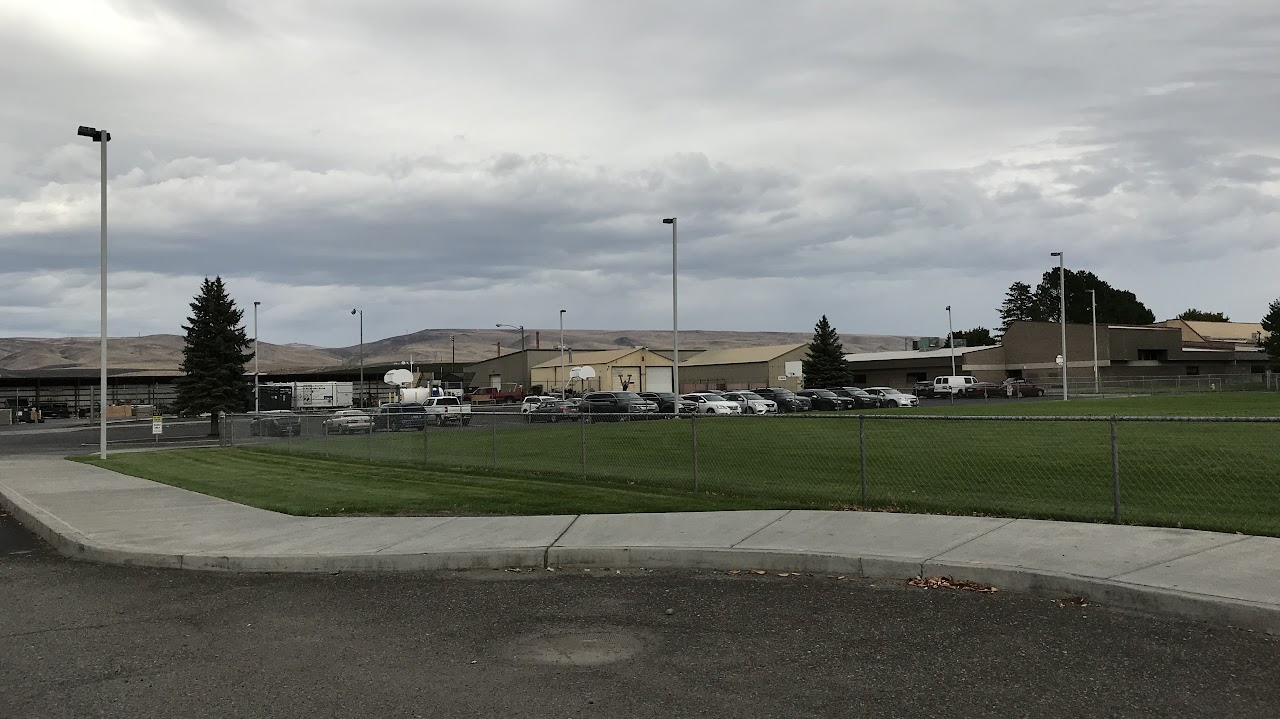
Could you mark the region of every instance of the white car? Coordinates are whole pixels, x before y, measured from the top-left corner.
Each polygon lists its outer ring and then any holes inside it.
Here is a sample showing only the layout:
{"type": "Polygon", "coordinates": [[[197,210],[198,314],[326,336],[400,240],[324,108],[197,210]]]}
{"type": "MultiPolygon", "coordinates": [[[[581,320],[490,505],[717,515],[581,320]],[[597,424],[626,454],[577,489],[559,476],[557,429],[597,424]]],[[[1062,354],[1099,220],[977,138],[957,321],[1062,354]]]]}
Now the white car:
{"type": "Polygon", "coordinates": [[[347,409],[337,411],[322,422],[326,434],[367,433],[371,430],[372,422],[372,416],[362,410],[354,409],[347,409]]]}
{"type": "Polygon", "coordinates": [[[703,393],[693,393],[682,395],[682,399],[698,403],[697,413],[724,415],[742,415],[742,407],[736,402],[728,400],[718,394],[705,392],[703,393]]]}
{"type": "Polygon", "coordinates": [[[919,407],[919,400],[916,396],[903,393],[896,389],[889,387],[871,387],[864,390],[868,393],[889,400],[899,407],[919,407]]]}
{"type": "Polygon", "coordinates": [[[777,404],[773,401],[766,399],[757,394],[747,391],[724,392],[721,396],[725,399],[737,403],[745,414],[778,414],[777,404]]]}
{"type": "Polygon", "coordinates": [[[526,396],[522,402],[521,407],[521,413],[530,413],[542,403],[559,399],[558,397],[543,395],[537,395],[533,396],[526,396]]]}

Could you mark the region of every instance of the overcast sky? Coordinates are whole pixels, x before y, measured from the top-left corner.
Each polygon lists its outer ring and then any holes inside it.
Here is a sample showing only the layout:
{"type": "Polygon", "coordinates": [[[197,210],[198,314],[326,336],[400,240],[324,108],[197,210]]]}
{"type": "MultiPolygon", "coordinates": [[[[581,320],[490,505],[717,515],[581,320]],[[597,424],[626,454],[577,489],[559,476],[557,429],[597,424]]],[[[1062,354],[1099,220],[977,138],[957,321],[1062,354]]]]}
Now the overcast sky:
{"type": "Polygon", "coordinates": [[[354,306],[364,308],[366,339],[436,327],[555,326],[562,307],[571,327],[606,329],[671,326],[671,236],[661,217],[679,216],[681,326],[685,328],[808,331],[823,312],[843,333],[946,334],[946,304],[954,307],[956,329],[994,324],[1004,292],[1015,279],[1034,283],[1062,249],[1069,267],[1089,270],[1138,296],[1163,320],[1192,305],[1255,322],[1280,292],[1280,9],[1275,1],[774,2],[307,0],[12,0],[0,4],[0,98],[0,336],[96,335],[98,328],[98,147],[74,134],[80,123],[110,130],[110,333],[178,333],[202,277],[220,274],[242,307],[259,300],[262,339],[335,346],[355,343],[354,306]]]}

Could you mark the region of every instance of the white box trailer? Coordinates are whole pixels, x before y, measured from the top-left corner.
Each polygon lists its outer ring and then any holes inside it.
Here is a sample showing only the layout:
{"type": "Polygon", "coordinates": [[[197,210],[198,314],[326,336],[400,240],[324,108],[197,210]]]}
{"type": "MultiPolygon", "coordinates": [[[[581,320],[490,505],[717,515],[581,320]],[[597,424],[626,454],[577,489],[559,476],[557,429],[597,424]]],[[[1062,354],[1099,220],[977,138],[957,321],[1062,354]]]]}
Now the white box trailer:
{"type": "Polygon", "coordinates": [[[295,410],[333,409],[352,406],[353,394],[353,382],[294,382],[292,383],[270,383],[263,386],[288,388],[292,393],[291,407],[295,410]]]}

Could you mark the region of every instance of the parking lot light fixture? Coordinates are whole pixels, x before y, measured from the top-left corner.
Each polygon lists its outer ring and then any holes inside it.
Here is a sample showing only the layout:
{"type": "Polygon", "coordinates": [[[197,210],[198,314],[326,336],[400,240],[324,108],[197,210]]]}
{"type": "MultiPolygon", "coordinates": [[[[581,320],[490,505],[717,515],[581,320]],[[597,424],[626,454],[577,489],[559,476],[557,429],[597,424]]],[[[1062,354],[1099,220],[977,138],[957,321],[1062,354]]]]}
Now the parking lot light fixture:
{"type": "Polygon", "coordinates": [[[254,315],[254,411],[256,415],[260,411],[259,390],[259,361],[258,332],[258,308],[262,303],[259,301],[253,301],[254,315]]]}
{"type": "Polygon", "coordinates": [[[561,399],[564,400],[566,394],[565,390],[567,381],[565,372],[566,368],[565,357],[564,330],[564,318],[567,311],[566,309],[559,310],[560,334],[559,338],[560,362],[560,375],[558,378],[561,388],[561,399]]]}
{"type": "Polygon", "coordinates": [[[1060,259],[1060,314],[1061,336],[1062,378],[1063,401],[1068,400],[1068,394],[1067,379],[1068,375],[1067,364],[1068,360],[1067,353],[1065,302],[1065,260],[1063,252],[1054,252],[1050,254],[1060,259]]]}
{"type": "Polygon", "coordinates": [[[107,364],[108,358],[107,337],[107,145],[112,135],[104,130],[86,126],[78,126],[77,136],[89,138],[100,145],[100,382],[99,419],[100,459],[107,459],[107,364]]]}
{"type": "Polygon", "coordinates": [[[678,395],[680,394],[679,371],[678,307],[678,281],[677,248],[677,217],[671,217],[662,219],[662,223],[671,225],[672,233],[672,316],[673,348],[672,391],[678,395]]]}
{"type": "Polygon", "coordinates": [[[515,325],[498,323],[494,327],[501,328],[508,328],[520,330],[521,335],[521,350],[523,357],[524,372],[523,379],[522,392],[527,393],[529,390],[530,380],[530,367],[527,354],[525,329],[523,325],[515,325]]]}
{"type": "Polygon", "coordinates": [[[952,316],[952,307],[949,305],[945,308],[948,314],[948,343],[950,350],[951,373],[954,377],[956,373],[955,358],[955,349],[952,316]]]}
{"type": "Polygon", "coordinates": [[[1088,289],[1091,296],[1091,314],[1093,341],[1093,364],[1095,383],[1095,394],[1100,396],[1100,381],[1098,357],[1097,342],[1096,294],[1096,289],[1088,289]]]}
{"type": "Polygon", "coordinates": [[[359,373],[361,406],[367,408],[367,398],[365,394],[364,369],[363,334],[363,313],[362,309],[354,308],[350,311],[352,315],[359,315],[359,357],[360,375],[359,373]]]}

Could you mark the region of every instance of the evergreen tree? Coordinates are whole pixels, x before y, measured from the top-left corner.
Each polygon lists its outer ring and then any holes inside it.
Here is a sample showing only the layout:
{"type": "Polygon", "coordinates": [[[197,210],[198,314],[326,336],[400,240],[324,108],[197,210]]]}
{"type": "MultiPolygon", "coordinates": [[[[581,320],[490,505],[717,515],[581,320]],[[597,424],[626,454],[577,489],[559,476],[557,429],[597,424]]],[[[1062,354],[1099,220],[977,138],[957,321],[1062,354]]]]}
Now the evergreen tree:
{"type": "Polygon", "coordinates": [[[218,434],[218,415],[220,411],[244,411],[244,367],[254,354],[247,351],[251,344],[241,323],[243,313],[228,296],[223,282],[219,276],[212,281],[205,277],[200,293],[190,305],[193,313],[183,327],[186,332],[181,369],[185,374],[176,380],[176,408],[179,412],[211,414],[211,435],[218,434]]]}
{"type": "Polygon", "coordinates": [[[1280,298],[1269,304],[1268,313],[1261,321],[1261,325],[1264,330],[1270,333],[1268,337],[1264,339],[1263,344],[1274,366],[1280,366],[1280,298]]]}
{"type": "MultiPolygon", "coordinates": [[[[963,339],[963,345],[971,347],[993,345],[997,342],[989,330],[983,327],[974,327],[976,328],[953,333],[957,346],[961,346],[961,342],[963,339]]],[[[949,341],[944,344],[944,348],[949,346],[949,341]]]]}
{"type": "Polygon", "coordinates": [[[1231,321],[1225,313],[1202,311],[1192,308],[1177,315],[1177,319],[1188,321],[1221,322],[1229,322],[1231,321]]]}
{"type": "Polygon", "coordinates": [[[824,314],[816,325],[813,339],[809,345],[807,357],[803,361],[804,382],[806,388],[822,388],[849,385],[850,373],[849,368],[844,356],[845,352],[837,332],[829,323],[827,318],[824,314]]]}
{"type": "Polygon", "coordinates": [[[1031,321],[1045,319],[1040,313],[1030,286],[1026,283],[1020,282],[1014,282],[1009,288],[1004,301],[999,309],[1001,321],[999,332],[1002,336],[1006,332],[1011,322],[1018,320],[1031,321]]]}
{"type": "MultiPolygon", "coordinates": [[[[1092,299],[1088,290],[1096,290],[1097,322],[1104,323],[1142,325],[1155,323],[1155,315],[1130,292],[1113,287],[1091,272],[1066,270],[1065,274],[1066,296],[1066,315],[1068,323],[1089,323],[1092,319],[1092,299]]],[[[1034,294],[1037,320],[1057,322],[1060,317],[1059,291],[1060,287],[1059,270],[1055,268],[1045,272],[1034,294]]]]}

